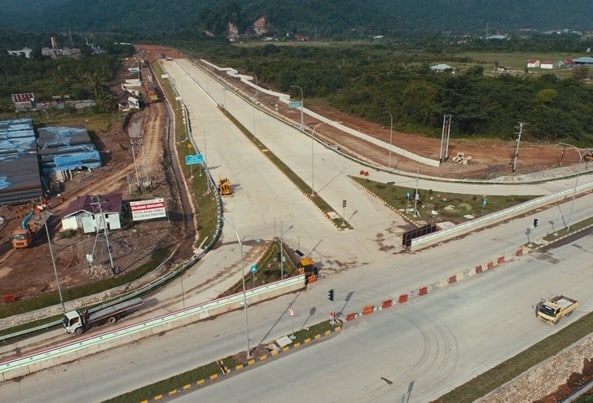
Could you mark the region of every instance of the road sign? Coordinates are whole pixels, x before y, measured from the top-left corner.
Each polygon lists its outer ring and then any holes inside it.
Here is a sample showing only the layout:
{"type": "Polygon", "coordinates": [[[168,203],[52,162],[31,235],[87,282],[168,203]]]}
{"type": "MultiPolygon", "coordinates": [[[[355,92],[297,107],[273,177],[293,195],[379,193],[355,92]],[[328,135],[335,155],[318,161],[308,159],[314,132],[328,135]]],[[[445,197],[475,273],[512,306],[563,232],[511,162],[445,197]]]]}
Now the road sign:
{"type": "Polygon", "coordinates": [[[292,109],[299,108],[302,106],[302,103],[299,101],[289,101],[289,108],[294,108],[292,109]]]}
{"type": "Polygon", "coordinates": [[[185,156],[185,161],[186,165],[190,165],[203,164],[204,161],[203,156],[204,155],[198,154],[191,154],[185,156]]]}
{"type": "Polygon", "coordinates": [[[257,264],[252,264],[250,269],[253,274],[257,273],[258,269],[257,268],[257,264]]]}
{"type": "Polygon", "coordinates": [[[488,199],[484,197],[482,201],[482,203],[483,207],[486,207],[488,203],[488,199]]]}
{"type": "Polygon", "coordinates": [[[289,308],[289,310],[290,316],[293,317],[294,317],[294,310],[292,306],[289,308]]]}

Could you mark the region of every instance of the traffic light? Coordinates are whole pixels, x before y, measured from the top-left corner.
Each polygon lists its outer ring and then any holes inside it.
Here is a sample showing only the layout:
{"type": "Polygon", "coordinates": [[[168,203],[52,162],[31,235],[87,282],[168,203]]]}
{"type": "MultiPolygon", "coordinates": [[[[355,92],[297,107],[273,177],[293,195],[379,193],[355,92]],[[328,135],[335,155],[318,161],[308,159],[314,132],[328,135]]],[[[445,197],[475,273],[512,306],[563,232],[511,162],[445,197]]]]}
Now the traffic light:
{"type": "Polygon", "coordinates": [[[328,298],[330,301],[334,301],[334,289],[330,289],[328,292],[328,298]]]}
{"type": "Polygon", "coordinates": [[[343,200],[343,208],[346,208],[347,204],[347,201],[345,200],[343,200]]]}
{"type": "Polygon", "coordinates": [[[537,218],[533,220],[533,226],[534,228],[537,227],[538,223],[538,219],[537,218]]]}

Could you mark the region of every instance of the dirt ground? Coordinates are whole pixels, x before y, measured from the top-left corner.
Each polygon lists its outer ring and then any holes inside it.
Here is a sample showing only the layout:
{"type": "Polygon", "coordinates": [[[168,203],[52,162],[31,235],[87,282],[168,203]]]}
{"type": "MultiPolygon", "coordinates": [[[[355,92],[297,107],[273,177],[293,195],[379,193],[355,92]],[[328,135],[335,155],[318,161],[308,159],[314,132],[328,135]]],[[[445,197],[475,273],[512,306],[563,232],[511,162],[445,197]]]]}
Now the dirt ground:
{"type": "MultiPolygon", "coordinates": [[[[166,111],[163,102],[151,104],[139,112],[134,113],[124,125],[115,126],[108,132],[95,133],[95,142],[102,155],[104,166],[92,172],[86,171],[75,172],[73,179],[64,184],[64,192],[49,201],[51,211],[57,216],[75,198],[87,195],[106,195],[112,193],[122,193],[125,200],[165,197],[169,208],[170,217],[179,217],[176,192],[167,179],[167,167],[163,165],[163,157],[166,111]],[[142,140],[135,145],[136,168],[134,162],[130,140],[126,129],[133,126],[141,127],[142,140]],[[150,184],[136,188],[136,169],[143,180],[148,175],[150,184]],[[132,187],[128,183],[128,174],[132,180],[132,187]]],[[[48,291],[54,291],[57,287],[46,234],[40,234],[33,247],[22,250],[12,250],[9,236],[32,206],[17,206],[0,206],[0,215],[7,221],[0,231],[0,296],[3,303],[6,296],[12,296],[23,299],[48,291]]],[[[54,217],[48,226],[55,234],[52,240],[52,247],[61,287],[65,288],[102,279],[113,275],[105,237],[82,233],[68,239],[58,232],[59,217],[54,217]],[[93,255],[93,264],[87,263],[87,255],[93,255]]],[[[147,261],[155,248],[175,245],[181,238],[179,231],[171,231],[176,223],[172,220],[154,220],[134,223],[133,228],[110,231],[109,236],[114,266],[124,272],[138,267],[147,261]]]]}

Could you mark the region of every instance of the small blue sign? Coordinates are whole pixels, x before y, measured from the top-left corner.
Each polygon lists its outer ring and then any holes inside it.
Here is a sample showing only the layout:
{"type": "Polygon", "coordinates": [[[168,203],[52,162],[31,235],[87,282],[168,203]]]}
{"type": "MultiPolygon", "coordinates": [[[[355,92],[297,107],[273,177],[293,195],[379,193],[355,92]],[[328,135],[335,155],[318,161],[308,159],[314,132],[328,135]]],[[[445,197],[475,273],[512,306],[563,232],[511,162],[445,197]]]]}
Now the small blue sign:
{"type": "Polygon", "coordinates": [[[257,264],[252,264],[250,269],[253,274],[257,273],[257,264]]]}
{"type": "Polygon", "coordinates": [[[186,165],[190,165],[203,164],[204,161],[203,156],[204,155],[198,154],[191,154],[185,156],[185,161],[186,165]]]}

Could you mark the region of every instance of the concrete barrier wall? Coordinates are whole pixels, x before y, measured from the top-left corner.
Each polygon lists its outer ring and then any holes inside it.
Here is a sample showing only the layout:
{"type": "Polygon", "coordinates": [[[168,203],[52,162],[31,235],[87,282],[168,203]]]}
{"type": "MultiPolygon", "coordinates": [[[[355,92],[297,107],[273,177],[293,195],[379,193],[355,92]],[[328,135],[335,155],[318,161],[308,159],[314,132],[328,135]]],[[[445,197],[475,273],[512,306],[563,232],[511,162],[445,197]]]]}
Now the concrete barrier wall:
{"type": "MultiPolygon", "coordinates": [[[[574,189],[568,189],[552,195],[543,196],[521,204],[496,212],[475,219],[467,222],[420,237],[412,239],[411,245],[411,249],[416,249],[428,246],[445,240],[453,237],[465,234],[490,225],[495,224],[513,217],[533,210],[553,203],[566,201],[574,195],[574,189]]],[[[593,181],[581,185],[577,187],[577,193],[588,191],[593,189],[593,181]]]]}
{"type": "MultiPolygon", "coordinates": [[[[230,296],[211,301],[114,330],[87,337],[81,337],[71,342],[13,359],[0,362],[0,381],[3,381],[26,375],[57,365],[74,361],[82,357],[145,338],[214,316],[238,309],[243,308],[243,293],[238,293],[230,296]]],[[[305,288],[305,275],[300,275],[252,289],[246,292],[246,297],[249,305],[305,288]]]]}

